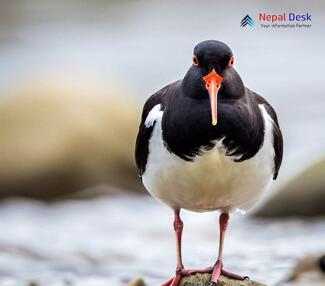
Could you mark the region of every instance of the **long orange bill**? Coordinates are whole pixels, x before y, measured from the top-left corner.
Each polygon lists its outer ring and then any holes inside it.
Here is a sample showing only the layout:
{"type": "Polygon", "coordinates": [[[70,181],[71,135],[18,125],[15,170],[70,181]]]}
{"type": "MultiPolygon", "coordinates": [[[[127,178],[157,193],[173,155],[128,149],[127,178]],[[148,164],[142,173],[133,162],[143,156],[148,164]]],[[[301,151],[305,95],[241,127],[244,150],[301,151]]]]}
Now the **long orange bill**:
{"type": "Polygon", "coordinates": [[[217,97],[223,78],[213,69],[209,74],[203,77],[203,79],[205,82],[208,93],[209,93],[211,110],[212,124],[214,127],[217,123],[217,97]]]}

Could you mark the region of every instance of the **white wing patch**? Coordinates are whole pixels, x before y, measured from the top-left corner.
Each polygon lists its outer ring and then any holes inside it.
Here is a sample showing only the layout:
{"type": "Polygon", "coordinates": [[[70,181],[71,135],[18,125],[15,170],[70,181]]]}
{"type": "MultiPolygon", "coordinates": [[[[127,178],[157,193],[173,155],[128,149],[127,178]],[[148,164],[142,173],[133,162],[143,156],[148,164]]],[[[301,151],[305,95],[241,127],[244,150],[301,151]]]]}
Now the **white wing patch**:
{"type": "Polygon", "coordinates": [[[163,111],[160,110],[161,106],[161,104],[158,104],[154,106],[149,113],[145,121],[145,125],[147,128],[153,126],[154,122],[163,115],[163,111]]]}

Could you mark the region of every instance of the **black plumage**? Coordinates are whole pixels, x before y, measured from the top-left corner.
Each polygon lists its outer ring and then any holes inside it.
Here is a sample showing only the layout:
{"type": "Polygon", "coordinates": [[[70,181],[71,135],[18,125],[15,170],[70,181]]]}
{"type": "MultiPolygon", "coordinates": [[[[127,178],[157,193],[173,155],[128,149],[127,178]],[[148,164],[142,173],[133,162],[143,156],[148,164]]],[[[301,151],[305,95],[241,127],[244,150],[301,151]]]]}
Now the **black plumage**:
{"type": "Polygon", "coordinates": [[[144,173],[149,151],[148,147],[153,127],[146,127],[144,123],[151,109],[157,104],[161,104],[161,108],[164,112],[162,122],[163,137],[166,148],[184,160],[191,161],[204,150],[208,150],[214,147],[215,141],[223,139],[223,143],[227,156],[233,156],[234,162],[240,162],[252,158],[262,146],[264,138],[264,123],[259,104],[263,104],[273,121],[274,173],[273,179],[276,179],[281,164],[283,148],[282,137],[276,114],[271,105],[262,97],[245,87],[239,75],[234,68],[228,68],[227,64],[232,54],[231,50],[221,42],[213,41],[207,41],[198,45],[193,51],[199,62],[199,66],[191,66],[184,78],[165,87],[154,94],[145,103],[136,144],[135,158],[140,175],[144,173]],[[224,79],[218,95],[218,122],[216,126],[211,125],[211,119],[209,97],[202,78],[206,74],[213,68],[217,69],[217,73],[222,75],[224,79]],[[212,53],[205,53],[210,46],[214,49],[219,48],[218,58],[214,59],[212,53]]]}

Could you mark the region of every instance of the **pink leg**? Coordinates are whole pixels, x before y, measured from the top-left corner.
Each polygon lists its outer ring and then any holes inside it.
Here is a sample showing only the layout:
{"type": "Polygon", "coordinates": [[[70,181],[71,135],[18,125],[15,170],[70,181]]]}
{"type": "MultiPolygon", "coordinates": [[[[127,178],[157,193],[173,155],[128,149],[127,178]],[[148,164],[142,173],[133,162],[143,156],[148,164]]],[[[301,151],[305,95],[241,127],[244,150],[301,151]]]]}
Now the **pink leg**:
{"type": "Polygon", "coordinates": [[[227,213],[222,213],[220,216],[219,220],[220,230],[220,236],[219,247],[218,258],[214,266],[211,277],[211,282],[213,283],[217,283],[219,278],[221,274],[230,278],[239,280],[243,280],[249,277],[243,276],[232,273],[227,271],[223,269],[223,255],[224,241],[225,235],[228,225],[229,218],[229,214],[227,213]]]}
{"type": "Polygon", "coordinates": [[[177,262],[176,271],[179,271],[183,269],[184,267],[182,261],[182,254],[181,250],[182,246],[182,239],[183,223],[180,217],[180,210],[176,210],[174,214],[175,214],[174,223],[174,229],[176,237],[176,256],[177,262]]]}
{"type": "Polygon", "coordinates": [[[176,275],[165,282],[160,286],[178,286],[179,283],[182,277],[198,273],[211,273],[211,285],[216,284],[221,274],[230,278],[239,280],[243,280],[249,277],[234,274],[223,269],[223,261],[222,263],[223,255],[223,251],[225,234],[228,226],[229,217],[229,213],[222,213],[219,218],[220,230],[220,234],[219,251],[218,258],[214,266],[203,269],[202,270],[198,269],[189,270],[185,269],[182,262],[181,245],[182,233],[183,227],[183,223],[180,217],[180,211],[176,209],[174,220],[174,227],[176,238],[176,257],[177,261],[176,270],[176,275]]]}
{"type": "Polygon", "coordinates": [[[177,286],[179,283],[181,279],[185,274],[186,273],[183,274],[182,272],[184,268],[182,261],[181,244],[183,227],[183,223],[180,217],[180,210],[175,210],[174,213],[174,229],[176,237],[176,258],[177,262],[176,269],[176,275],[165,282],[160,286],[177,286]]]}

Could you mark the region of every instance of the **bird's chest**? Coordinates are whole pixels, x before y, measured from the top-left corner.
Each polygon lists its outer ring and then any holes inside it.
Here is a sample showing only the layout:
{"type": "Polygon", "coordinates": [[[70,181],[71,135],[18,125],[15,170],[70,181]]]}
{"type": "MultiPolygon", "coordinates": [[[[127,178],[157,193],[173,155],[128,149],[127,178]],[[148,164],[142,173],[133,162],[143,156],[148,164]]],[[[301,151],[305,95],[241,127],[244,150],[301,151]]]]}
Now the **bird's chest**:
{"type": "Polygon", "coordinates": [[[143,182],[148,191],[154,196],[174,208],[183,208],[196,211],[206,211],[219,209],[228,210],[235,208],[246,208],[255,202],[271,180],[272,176],[272,167],[273,163],[272,158],[273,146],[267,142],[255,156],[248,160],[241,162],[234,162],[233,158],[225,155],[225,151],[221,141],[216,142],[215,147],[208,151],[204,151],[201,155],[195,157],[193,161],[186,161],[167,150],[164,145],[162,137],[161,124],[161,118],[158,118],[155,125],[152,136],[149,143],[149,154],[145,173],[143,175],[143,182]]]}

